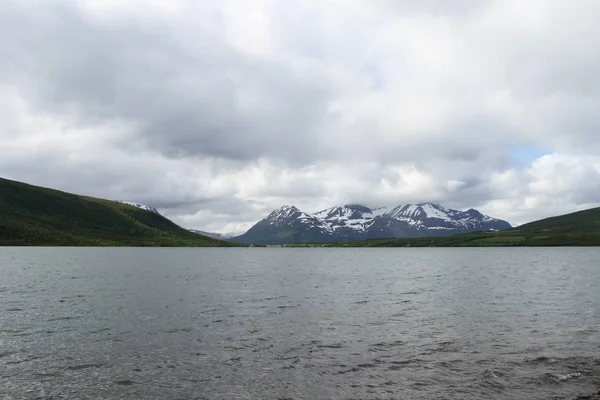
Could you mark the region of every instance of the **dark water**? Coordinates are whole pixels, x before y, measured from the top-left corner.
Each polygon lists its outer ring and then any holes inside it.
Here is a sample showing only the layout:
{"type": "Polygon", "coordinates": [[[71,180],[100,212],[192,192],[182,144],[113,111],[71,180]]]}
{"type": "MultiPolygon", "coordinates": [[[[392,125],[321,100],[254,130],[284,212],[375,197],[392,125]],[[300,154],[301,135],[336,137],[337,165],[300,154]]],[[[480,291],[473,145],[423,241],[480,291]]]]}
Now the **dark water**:
{"type": "Polygon", "coordinates": [[[114,249],[0,248],[0,399],[322,399],[567,399],[599,391],[600,385],[600,249],[214,249],[114,249]]]}

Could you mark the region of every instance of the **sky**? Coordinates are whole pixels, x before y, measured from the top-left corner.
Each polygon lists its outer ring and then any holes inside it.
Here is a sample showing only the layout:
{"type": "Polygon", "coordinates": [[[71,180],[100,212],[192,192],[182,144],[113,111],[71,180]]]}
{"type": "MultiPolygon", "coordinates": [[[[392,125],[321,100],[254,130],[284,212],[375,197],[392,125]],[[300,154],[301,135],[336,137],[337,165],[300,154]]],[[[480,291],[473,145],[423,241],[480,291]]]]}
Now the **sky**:
{"type": "Polygon", "coordinates": [[[600,2],[594,0],[205,0],[1,0],[0,5],[0,177],[92,196],[150,204],[181,226],[219,232],[243,232],[275,208],[289,204],[311,213],[336,205],[355,203],[376,207],[416,202],[435,202],[450,208],[476,208],[487,214],[517,224],[600,205],[600,2]]]}

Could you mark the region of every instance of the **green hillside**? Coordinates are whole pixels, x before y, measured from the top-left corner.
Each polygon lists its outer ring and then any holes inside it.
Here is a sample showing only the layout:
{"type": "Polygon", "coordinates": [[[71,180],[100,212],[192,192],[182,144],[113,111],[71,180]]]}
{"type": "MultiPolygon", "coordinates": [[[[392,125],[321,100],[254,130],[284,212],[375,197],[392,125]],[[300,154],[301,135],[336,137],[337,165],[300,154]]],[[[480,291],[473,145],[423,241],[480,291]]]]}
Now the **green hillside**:
{"type": "Polygon", "coordinates": [[[203,236],[190,232],[158,214],[113,201],[82,196],[30,185],[0,178],[0,245],[45,245],[68,246],[235,246],[235,244],[203,236]]]}
{"type": "Polygon", "coordinates": [[[260,226],[256,226],[242,235],[232,238],[233,241],[246,244],[266,244],[281,245],[291,243],[302,243],[323,242],[326,240],[320,232],[313,232],[289,226],[279,227],[269,227],[267,230],[260,226]]]}
{"type": "Polygon", "coordinates": [[[486,246],[600,246],[600,208],[595,208],[561,216],[553,217],[523,225],[519,227],[497,232],[482,232],[442,237],[433,237],[371,240],[358,242],[338,243],[333,245],[340,247],[425,247],[486,246]]]}

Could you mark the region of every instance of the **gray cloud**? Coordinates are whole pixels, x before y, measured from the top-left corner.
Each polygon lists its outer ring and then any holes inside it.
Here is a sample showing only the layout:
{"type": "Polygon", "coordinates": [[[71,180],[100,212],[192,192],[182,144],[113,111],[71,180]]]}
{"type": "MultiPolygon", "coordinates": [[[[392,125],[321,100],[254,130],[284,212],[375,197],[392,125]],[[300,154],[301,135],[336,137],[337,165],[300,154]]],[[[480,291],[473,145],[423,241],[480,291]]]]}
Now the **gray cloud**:
{"type": "Polygon", "coordinates": [[[600,5],[584,0],[569,3],[538,1],[433,1],[313,2],[267,0],[254,3],[223,2],[155,1],[130,3],[57,0],[38,2],[7,0],[0,5],[0,175],[101,197],[130,199],[152,204],[180,223],[190,227],[240,231],[278,205],[293,203],[311,212],[338,203],[363,202],[374,206],[412,201],[437,201],[452,207],[478,207],[497,216],[520,222],[557,212],[567,212],[597,202],[599,174],[600,85],[595,75],[600,63],[598,51],[600,5]],[[546,159],[512,160],[511,149],[521,146],[549,150],[546,159]]]}
{"type": "Polygon", "coordinates": [[[200,27],[190,38],[165,23],[129,20],[101,24],[66,2],[18,5],[0,21],[11,40],[3,46],[9,57],[6,79],[27,81],[23,86],[34,105],[42,110],[75,112],[80,123],[92,123],[112,118],[129,122],[138,127],[138,137],[151,147],[170,157],[201,155],[247,160],[262,156],[304,159],[314,152],[313,144],[318,140],[318,128],[327,113],[327,104],[333,93],[326,80],[317,74],[296,72],[282,63],[267,61],[236,51],[200,27]]]}

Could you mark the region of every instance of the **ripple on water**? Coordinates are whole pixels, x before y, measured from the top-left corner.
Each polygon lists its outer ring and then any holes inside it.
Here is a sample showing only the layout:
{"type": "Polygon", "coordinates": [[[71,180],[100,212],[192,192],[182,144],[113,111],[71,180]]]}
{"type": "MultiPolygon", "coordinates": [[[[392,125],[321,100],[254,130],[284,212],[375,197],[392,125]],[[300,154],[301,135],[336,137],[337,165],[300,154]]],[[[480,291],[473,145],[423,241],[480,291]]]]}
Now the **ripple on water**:
{"type": "Polygon", "coordinates": [[[46,320],[49,322],[64,321],[77,320],[81,318],[81,316],[65,316],[61,317],[58,317],[46,320]]]}
{"type": "Polygon", "coordinates": [[[44,358],[47,356],[45,355],[29,355],[25,354],[27,355],[15,355],[15,357],[11,357],[10,361],[6,361],[5,364],[8,365],[17,365],[26,363],[39,360],[44,358]]]}
{"type": "Polygon", "coordinates": [[[68,366],[64,369],[71,371],[76,371],[88,369],[103,368],[108,366],[107,364],[97,363],[94,363],[90,364],[82,364],[70,366],[68,366]]]}
{"type": "Polygon", "coordinates": [[[345,347],[344,344],[340,343],[334,343],[332,344],[320,344],[316,346],[317,348],[324,349],[341,349],[345,347]]]}
{"type": "Polygon", "coordinates": [[[115,382],[117,385],[124,386],[130,386],[135,385],[140,383],[130,380],[120,380],[115,382]]]}
{"type": "Polygon", "coordinates": [[[374,352],[388,352],[396,348],[405,346],[406,342],[398,340],[390,342],[381,342],[369,345],[369,351],[374,352]]]}

